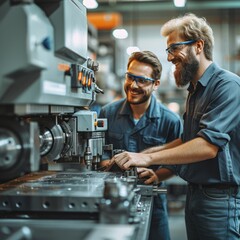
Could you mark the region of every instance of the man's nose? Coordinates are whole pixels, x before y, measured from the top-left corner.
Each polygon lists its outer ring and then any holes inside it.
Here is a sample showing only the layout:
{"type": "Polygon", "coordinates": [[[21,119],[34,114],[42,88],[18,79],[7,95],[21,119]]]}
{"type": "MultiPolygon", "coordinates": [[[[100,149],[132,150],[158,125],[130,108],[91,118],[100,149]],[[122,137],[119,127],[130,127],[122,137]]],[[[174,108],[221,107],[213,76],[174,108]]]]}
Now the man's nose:
{"type": "Polygon", "coordinates": [[[174,58],[174,56],[170,53],[168,53],[167,59],[170,63],[174,58]]]}
{"type": "Polygon", "coordinates": [[[135,80],[133,80],[131,84],[131,87],[138,87],[137,81],[135,80]]]}

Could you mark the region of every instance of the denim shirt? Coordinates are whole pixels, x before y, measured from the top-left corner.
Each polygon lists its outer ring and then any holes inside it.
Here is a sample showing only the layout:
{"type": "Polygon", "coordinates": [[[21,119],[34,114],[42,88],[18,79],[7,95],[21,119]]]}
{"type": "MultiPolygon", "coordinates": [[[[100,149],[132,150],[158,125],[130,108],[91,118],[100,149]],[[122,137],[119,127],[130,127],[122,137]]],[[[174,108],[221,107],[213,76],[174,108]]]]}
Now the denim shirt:
{"type": "MultiPolygon", "coordinates": [[[[151,102],[149,107],[145,113],[139,120],[135,126],[134,121],[129,103],[127,102],[125,98],[112,103],[108,104],[101,109],[99,116],[101,118],[107,118],[108,122],[108,130],[106,134],[106,144],[113,144],[113,149],[122,149],[131,152],[139,152],[151,147],[164,144],[169,142],[177,138],[179,138],[182,132],[182,125],[180,117],[171,111],[166,107],[158,101],[156,99],[152,94],[151,102]]],[[[157,169],[156,165],[153,169],[157,169]]]]}
{"type": "Polygon", "coordinates": [[[178,166],[178,174],[187,181],[193,183],[209,184],[216,183],[228,183],[240,185],[240,78],[236,75],[220,68],[216,64],[212,63],[205,72],[197,84],[195,91],[190,83],[188,90],[189,92],[186,105],[186,111],[184,114],[184,129],[182,137],[183,142],[186,142],[197,137],[201,137],[213,144],[219,147],[219,151],[217,155],[214,159],[205,160],[200,162],[186,165],[178,166]]]}

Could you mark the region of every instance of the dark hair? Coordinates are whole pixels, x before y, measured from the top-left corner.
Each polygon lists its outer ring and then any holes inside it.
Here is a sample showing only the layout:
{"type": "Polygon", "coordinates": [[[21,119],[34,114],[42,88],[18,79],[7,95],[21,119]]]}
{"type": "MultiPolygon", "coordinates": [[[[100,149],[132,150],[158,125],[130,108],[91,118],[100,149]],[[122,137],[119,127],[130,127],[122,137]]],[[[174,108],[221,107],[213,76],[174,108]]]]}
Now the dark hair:
{"type": "Polygon", "coordinates": [[[160,61],[156,55],[150,51],[141,51],[132,53],[130,57],[129,58],[127,66],[129,68],[130,63],[134,60],[144,63],[149,64],[152,68],[152,75],[151,77],[156,80],[160,79],[161,77],[162,69],[162,65],[160,61]]]}

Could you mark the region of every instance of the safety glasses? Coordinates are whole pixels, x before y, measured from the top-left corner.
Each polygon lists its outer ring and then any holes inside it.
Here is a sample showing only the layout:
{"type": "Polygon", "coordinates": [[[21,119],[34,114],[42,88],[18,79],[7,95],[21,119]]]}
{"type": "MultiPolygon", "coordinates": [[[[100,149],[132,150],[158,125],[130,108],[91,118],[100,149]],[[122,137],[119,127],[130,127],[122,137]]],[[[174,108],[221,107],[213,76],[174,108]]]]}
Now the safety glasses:
{"type": "Polygon", "coordinates": [[[185,45],[189,45],[196,42],[198,40],[190,40],[188,41],[178,42],[170,45],[166,50],[167,55],[168,54],[172,54],[173,55],[178,51],[179,51],[181,47],[185,45]]]}
{"type": "Polygon", "coordinates": [[[149,82],[153,82],[156,81],[152,78],[141,76],[135,75],[131,73],[127,72],[126,73],[125,79],[127,83],[132,84],[133,81],[135,81],[138,86],[141,87],[148,85],[149,82]]]}

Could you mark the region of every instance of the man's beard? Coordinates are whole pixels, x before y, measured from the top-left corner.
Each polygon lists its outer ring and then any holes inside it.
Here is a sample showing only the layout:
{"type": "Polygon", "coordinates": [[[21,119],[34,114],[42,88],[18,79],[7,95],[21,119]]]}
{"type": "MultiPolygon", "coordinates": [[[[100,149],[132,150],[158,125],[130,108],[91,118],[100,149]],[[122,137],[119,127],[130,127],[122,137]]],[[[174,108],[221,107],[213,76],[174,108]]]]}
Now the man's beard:
{"type": "Polygon", "coordinates": [[[127,97],[128,102],[133,105],[136,105],[144,103],[148,101],[151,96],[152,95],[144,95],[139,99],[137,100],[139,101],[136,101],[132,100],[127,97]]]}
{"type": "Polygon", "coordinates": [[[183,62],[181,63],[182,67],[180,70],[175,70],[174,74],[176,85],[179,87],[183,87],[190,83],[195,77],[197,72],[199,68],[199,63],[193,54],[192,53],[190,48],[188,52],[188,57],[185,62],[183,62]]]}

